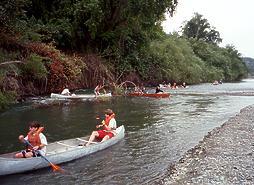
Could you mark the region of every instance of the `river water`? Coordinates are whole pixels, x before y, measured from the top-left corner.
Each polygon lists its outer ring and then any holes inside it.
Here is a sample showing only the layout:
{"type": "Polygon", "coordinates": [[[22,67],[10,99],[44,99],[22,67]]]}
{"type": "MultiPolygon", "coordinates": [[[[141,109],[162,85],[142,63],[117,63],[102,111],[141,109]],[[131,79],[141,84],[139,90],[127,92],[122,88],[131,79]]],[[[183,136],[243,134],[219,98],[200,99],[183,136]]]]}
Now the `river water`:
{"type": "Polygon", "coordinates": [[[34,102],[41,102],[46,100],[35,100],[14,106],[8,111],[1,113],[0,118],[0,153],[5,153],[22,149],[22,147],[17,140],[17,135],[27,133],[27,123],[32,120],[36,120],[42,122],[46,129],[44,133],[47,137],[49,142],[70,138],[83,136],[91,133],[100,120],[95,117],[103,118],[103,111],[107,108],[112,108],[115,112],[118,125],[125,124],[126,134],[124,139],[117,144],[107,149],[77,160],[60,165],[64,169],[68,172],[67,174],[55,173],[48,168],[30,172],[0,177],[0,184],[83,184],[117,185],[128,184],[132,185],[139,184],[160,184],[167,174],[168,167],[180,159],[186,151],[198,144],[209,131],[221,125],[231,117],[235,116],[243,107],[254,104],[254,80],[248,79],[238,83],[226,83],[219,85],[204,84],[191,86],[187,89],[167,90],[172,94],[171,98],[161,99],[130,97],[114,97],[107,99],[76,102],[65,102],[58,105],[37,107],[34,102]]]}

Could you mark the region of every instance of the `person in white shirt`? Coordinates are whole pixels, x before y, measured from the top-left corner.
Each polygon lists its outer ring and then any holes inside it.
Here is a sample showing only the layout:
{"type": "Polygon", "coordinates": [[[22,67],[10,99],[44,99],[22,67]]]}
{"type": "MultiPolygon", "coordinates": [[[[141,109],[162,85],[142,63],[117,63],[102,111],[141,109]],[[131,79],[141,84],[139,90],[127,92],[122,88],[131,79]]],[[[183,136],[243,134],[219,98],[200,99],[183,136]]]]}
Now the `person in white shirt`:
{"type": "Polygon", "coordinates": [[[71,96],[71,94],[68,88],[66,88],[60,93],[63,95],[71,96]]]}
{"type": "Polygon", "coordinates": [[[20,152],[15,155],[16,158],[27,158],[34,157],[42,155],[45,156],[46,154],[46,152],[47,140],[45,136],[42,132],[44,128],[40,126],[40,125],[38,122],[34,121],[29,124],[29,131],[26,137],[25,137],[22,135],[19,136],[19,140],[23,143],[28,143],[30,144],[26,146],[26,150],[24,150],[20,152]]]}
{"type": "Polygon", "coordinates": [[[93,131],[90,137],[88,142],[87,142],[86,146],[88,146],[96,139],[100,139],[101,141],[102,142],[107,140],[111,138],[115,135],[116,135],[115,129],[117,128],[115,117],[115,116],[114,112],[110,109],[106,109],[105,112],[105,120],[103,120],[101,125],[97,125],[96,128],[104,127],[103,128],[103,130],[93,131]]]}

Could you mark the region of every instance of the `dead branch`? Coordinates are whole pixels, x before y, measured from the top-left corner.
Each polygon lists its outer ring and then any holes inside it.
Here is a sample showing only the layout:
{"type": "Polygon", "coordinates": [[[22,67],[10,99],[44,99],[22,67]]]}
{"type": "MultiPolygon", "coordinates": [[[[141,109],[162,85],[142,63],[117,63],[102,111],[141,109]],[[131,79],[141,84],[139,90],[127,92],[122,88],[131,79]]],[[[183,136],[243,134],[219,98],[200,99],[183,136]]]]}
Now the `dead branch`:
{"type": "Polygon", "coordinates": [[[22,61],[8,61],[6,62],[0,63],[0,66],[7,65],[21,63],[25,63],[22,61]]]}

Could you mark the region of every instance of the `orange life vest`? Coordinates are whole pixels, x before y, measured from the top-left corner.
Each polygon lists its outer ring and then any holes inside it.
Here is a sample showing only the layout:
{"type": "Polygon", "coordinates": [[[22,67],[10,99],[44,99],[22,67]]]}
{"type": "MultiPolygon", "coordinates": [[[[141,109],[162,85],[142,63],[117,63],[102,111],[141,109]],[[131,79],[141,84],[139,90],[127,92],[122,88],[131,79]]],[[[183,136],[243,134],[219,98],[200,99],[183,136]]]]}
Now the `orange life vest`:
{"type": "MultiPolygon", "coordinates": [[[[44,129],[44,127],[39,127],[39,128],[38,130],[34,132],[30,131],[27,135],[28,135],[28,140],[32,146],[37,146],[41,145],[41,141],[39,135],[44,129]]],[[[28,149],[32,149],[32,147],[30,146],[28,146],[28,149]]]]}
{"type": "MultiPolygon", "coordinates": [[[[113,119],[115,116],[114,112],[113,114],[105,118],[105,122],[104,120],[106,126],[108,126],[111,119],[113,119]]],[[[104,128],[106,130],[110,130],[105,127],[104,128]]]]}

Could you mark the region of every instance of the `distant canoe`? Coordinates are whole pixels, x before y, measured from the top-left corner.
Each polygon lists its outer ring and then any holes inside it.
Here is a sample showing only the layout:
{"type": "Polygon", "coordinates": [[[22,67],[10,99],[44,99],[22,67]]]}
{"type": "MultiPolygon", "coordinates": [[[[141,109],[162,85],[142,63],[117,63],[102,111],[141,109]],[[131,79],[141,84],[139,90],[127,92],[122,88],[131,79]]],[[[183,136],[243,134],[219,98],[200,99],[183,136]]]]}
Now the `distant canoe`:
{"type": "Polygon", "coordinates": [[[112,95],[111,93],[103,94],[96,96],[93,94],[83,94],[71,95],[71,96],[59,94],[53,93],[52,92],[50,97],[56,99],[86,99],[97,98],[95,97],[99,98],[106,97],[111,97],[112,95]]]}
{"type": "Polygon", "coordinates": [[[159,84],[160,89],[171,89],[171,85],[167,85],[159,84]]]}
{"type": "MultiPolygon", "coordinates": [[[[79,146],[80,143],[86,143],[89,137],[85,137],[69,139],[55,142],[51,143],[47,145],[47,153],[46,158],[54,164],[58,164],[74,160],[96,152],[107,148],[115,144],[124,138],[125,133],[125,129],[123,125],[116,129],[116,135],[110,139],[103,142],[94,142],[87,147],[83,146],[79,146]]],[[[44,159],[40,157],[24,158],[14,158],[14,154],[18,152],[9,153],[0,155],[0,175],[5,175],[25,172],[42,168],[48,167],[50,165],[44,159]]]]}
{"type": "Polygon", "coordinates": [[[146,97],[161,98],[166,98],[170,97],[170,94],[168,93],[146,93],[132,92],[134,93],[129,93],[128,96],[133,96],[142,97],[146,97]]]}

